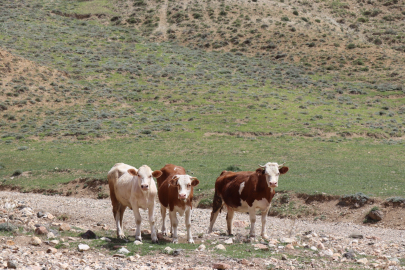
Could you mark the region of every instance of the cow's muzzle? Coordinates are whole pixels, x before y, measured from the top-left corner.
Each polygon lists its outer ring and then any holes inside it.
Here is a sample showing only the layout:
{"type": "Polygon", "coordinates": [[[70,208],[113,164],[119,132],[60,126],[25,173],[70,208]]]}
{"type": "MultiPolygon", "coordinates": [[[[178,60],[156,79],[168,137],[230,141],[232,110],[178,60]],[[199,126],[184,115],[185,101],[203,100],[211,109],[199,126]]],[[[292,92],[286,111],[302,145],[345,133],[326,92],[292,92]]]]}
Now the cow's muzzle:
{"type": "Polygon", "coordinates": [[[141,189],[144,191],[147,191],[149,189],[149,185],[141,185],[141,189]]]}
{"type": "Polygon", "coordinates": [[[178,197],[180,200],[185,200],[187,197],[187,195],[185,194],[179,194],[178,197]]]}

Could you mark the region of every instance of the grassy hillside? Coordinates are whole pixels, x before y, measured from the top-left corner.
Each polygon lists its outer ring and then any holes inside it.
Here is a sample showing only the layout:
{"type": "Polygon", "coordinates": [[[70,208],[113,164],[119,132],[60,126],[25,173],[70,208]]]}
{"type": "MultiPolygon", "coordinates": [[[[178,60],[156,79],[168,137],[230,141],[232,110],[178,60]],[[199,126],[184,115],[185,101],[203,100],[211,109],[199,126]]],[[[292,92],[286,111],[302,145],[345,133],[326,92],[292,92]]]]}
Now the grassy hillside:
{"type": "Polygon", "coordinates": [[[80,177],[105,177],[105,173],[115,162],[122,161],[138,166],[145,163],[158,168],[169,162],[185,166],[205,181],[201,190],[211,189],[217,175],[229,166],[237,166],[244,170],[255,169],[258,163],[287,160],[292,168],[289,181],[284,188],[305,192],[319,191],[339,194],[362,191],[382,196],[403,195],[400,176],[405,128],[405,95],[403,87],[403,25],[396,21],[404,15],[396,9],[400,2],[390,5],[382,2],[346,4],[342,2],[294,2],[258,1],[235,3],[231,1],[100,1],[60,1],[31,0],[23,3],[0,3],[0,111],[1,143],[0,176],[8,184],[26,185],[30,188],[64,182],[80,177]],[[17,170],[32,170],[29,184],[25,178],[8,179],[17,170]],[[381,193],[380,181],[392,186],[387,193],[381,193]],[[382,42],[377,42],[368,36],[379,36],[382,42]],[[313,150],[323,148],[324,156],[313,150]],[[304,174],[312,183],[302,182],[304,174]],[[63,168],[62,173],[55,172],[55,167],[63,168]],[[383,16],[393,16],[394,20],[386,20],[383,16]],[[331,173],[325,168],[334,168],[331,173]]]}

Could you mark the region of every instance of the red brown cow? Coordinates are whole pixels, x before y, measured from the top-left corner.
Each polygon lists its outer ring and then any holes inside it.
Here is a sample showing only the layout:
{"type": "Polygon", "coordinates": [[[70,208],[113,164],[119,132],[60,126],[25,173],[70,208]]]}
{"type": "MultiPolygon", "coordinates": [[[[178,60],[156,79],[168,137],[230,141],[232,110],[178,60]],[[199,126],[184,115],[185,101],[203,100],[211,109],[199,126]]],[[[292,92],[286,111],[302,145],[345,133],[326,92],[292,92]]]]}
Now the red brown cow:
{"type": "Polygon", "coordinates": [[[213,208],[210,219],[210,223],[208,232],[211,233],[216,219],[223,205],[226,205],[228,212],[226,217],[228,230],[228,234],[232,234],[232,221],[235,211],[242,212],[248,212],[250,217],[251,224],[250,237],[255,237],[256,209],[260,209],[262,218],[262,228],[261,235],[264,239],[268,238],[266,234],[266,217],[270,207],[272,198],[274,197],[275,189],[278,185],[278,181],[279,175],[287,173],[288,167],[269,162],[263,166],[259,165],[260,167],[255,172],[249,171],[237,172],[223,171],[216,181],[215,186],[215,193],[213,203],[213,208]]]}
{"type": "Polygon", "coordinates": [[[186,174],[184,167],[168,164],[161,169],[162,175],[157,179],[159,200],[161,204],[162,226],[162,233],[167,234],[165,225],[166,213],[166,209],[169,208],[169,215],[171,226],[171,230],[173,238],[173,243],[178,243],[177,230],[178,223],[177,214],[178,212],[182,217],[185,212],[185,222],[187,230],[187,239],[188,243],[194,243],[191,233],[191,216],[193,192],[193,188],[199,184],[199,180],[186,174]]]}

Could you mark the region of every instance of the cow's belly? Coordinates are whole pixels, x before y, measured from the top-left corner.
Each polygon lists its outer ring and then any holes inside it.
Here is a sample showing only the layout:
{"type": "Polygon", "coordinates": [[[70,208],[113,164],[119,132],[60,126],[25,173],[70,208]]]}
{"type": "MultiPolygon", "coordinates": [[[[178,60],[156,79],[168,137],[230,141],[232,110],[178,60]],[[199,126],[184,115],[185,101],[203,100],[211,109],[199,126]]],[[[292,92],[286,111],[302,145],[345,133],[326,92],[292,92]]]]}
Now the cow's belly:
{"type": "Polygon", "coordinates": [[[246,201],[241,200],[241,206],[234,208],[235,207],[231,207],[234,211],[241,212],[248,212],[250,208],[264,210],[268,208],[270,204],[267,199],[264,198],[260,200],[255,200],[252,205],[252,207],[250,207],[246,201]]]}

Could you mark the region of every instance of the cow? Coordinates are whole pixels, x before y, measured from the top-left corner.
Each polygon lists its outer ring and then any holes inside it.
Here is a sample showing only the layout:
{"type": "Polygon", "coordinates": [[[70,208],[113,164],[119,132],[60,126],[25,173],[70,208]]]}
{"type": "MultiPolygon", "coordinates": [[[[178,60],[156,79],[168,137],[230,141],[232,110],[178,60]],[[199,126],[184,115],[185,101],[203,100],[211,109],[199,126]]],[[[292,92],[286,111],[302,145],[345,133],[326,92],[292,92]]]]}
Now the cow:
{"type": "Polygon", "coordinates": [[[178,243],[177,228],[178,224],[177,213],[183,216],[185,212],[185,222],[187,230],[187,243],[194,243],[191,232],[191,217],[193,193],[193,188],[199,184],[199,180],[195,177],[188,175],[183,167],[171,164],[167,164],[161,169],[162,175],[157,178],[158,190],[158,197],[161,205],[162,227],[162,234],[167,235],[165,224],[166,216],[166,209],[169,209],[169,215],[173,240],[171,241],[174,243],[178,243]]]}
{"type": "Polygon", "coordinates": [[[224,204],[227,208],[228,212],[226,217],[227,223],[228,234],[232,235],[232,222],[235,211],[240,212],[248,212],[250,217],[251,224],[249,237],[254,238],[255,234],[256,208],[261,210],[262,227],[261,234],[262,238],[267,239],[266,230],[266,219],[271,203],[271,201],[275,194],[275,189],[278,185],[278,181],[279,175],[287,173],[288,167],[269,162],[262,166],[255,171],[245,171],[239,172],[223,171],[216,181],[215,186],[215,192],[213,202],[213,208],[210,219],[210,223],[208,233],[211,233],[216,219],[224,204]]]}
{"type": "Polygon", "coordinates": [[[158,243],[157,233],[155,227],[154,209],[155,205],[155,200],[157,193],[157,189],[153,177],[157,178],[163,173],[158,170],[153,172],[150,167],[146,165],[141,166],[138,171],[135,167],[122,163],[116,163],[108,173],[108,181],[110,192],[110,196],[113,209],[113,214],[116,222],[117,230],[117,237],[123,239],[126,237],[123,231],[123,217],[125,209],[128,207],[132,209],[135,217],[136,225],[135,240],[142,241],[140,225],[142,220],[140,215],[139,208],[146,210],[148,208],[149,222],[150,224],[152,243],[158,243]]]}

